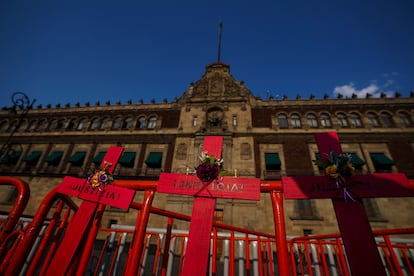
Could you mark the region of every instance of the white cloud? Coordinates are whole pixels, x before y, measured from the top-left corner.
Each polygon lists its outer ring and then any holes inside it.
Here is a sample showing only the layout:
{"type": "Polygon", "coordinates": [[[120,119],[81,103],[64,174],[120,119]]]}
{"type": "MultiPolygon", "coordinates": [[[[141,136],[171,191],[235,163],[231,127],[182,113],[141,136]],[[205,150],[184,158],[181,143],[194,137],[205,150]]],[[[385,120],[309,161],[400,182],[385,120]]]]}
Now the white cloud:
{"type": "Polygon", "coordinates": [[[381,93],[385,94],[388,97],[393,97],[395,93],[395,92],[390,90],[386,88],[392,85],[394,81],[390,80],[381,88],[377,84],[373,83],[361,89],[357,89],[354,84],[354,83],[351,82],[350,84],[335,87],[333,93],[336,97],[339,93],[340,94],[346,98],[347,97],[352,97],[352,95],[356,95],[359,98],[365,98],[368,94],[372,96],[373,97],[380,97],[381,93]]]}
{"type": "Polygon", "coordinates": [[[337,96],[339,94],[343,95],[345,97],[350,97],[355,94],[358,98],[362,98],[367,96],[365,95],[369,94],[375,97],[379,97],[381,92],[379,86],[373,83],[366,87],[359,90],[355,87],[354,83],[351,82],[350,84],[335,87],[333,94],[337,96]]]}
{"type": "Polygon", "coordinates": [[[335,86],[333,93],[336,97],[339,93],[340,94],[345,97],[350,97],[355,94],[359,98],[364,98],[369,94],[373,97],[380,97],[381,93],[385,94],[388,97],[393,97],[395,94],[395,81],[390,77],[395,77],[400,74],[397,72],[392,72],[390,73],[384,73],[383,75],[386,79],[383,85],[379,85],[377,80],[371,80],[371,83],[367,86],[363,88],[359,89],[356,88],[354,83],[352,81],[348,84],[340,86],[335,86]]]}

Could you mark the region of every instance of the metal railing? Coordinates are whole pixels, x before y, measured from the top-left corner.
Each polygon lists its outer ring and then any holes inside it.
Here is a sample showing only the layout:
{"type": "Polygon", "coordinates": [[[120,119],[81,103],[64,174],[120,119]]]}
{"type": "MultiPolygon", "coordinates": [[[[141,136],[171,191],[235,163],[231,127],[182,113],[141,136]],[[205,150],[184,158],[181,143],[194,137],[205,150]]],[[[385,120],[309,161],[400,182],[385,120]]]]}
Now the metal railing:
{"type": "MultiPolygon", "coordinates": [[[[138,211],[135,226],[127,226],[113,225],[109,228],[99,227],[105,207],[100,204],[94,220],[89,228],[81,249],[74,259],[68,274],[81,275],[89,274],[98,275],[180,275],[185,258],[185,253],[188,235],[186,230],[172,229],[175,221],[190,221],[191,217],[181,214],[153,207],[152,203],[157,185],[156,181],[126,181],[117,180],[114,185],[145,192],[143,202],[133,202],[130,207],[138,211]],[[158,221],[165,221],[164,227],[155,229],[148,227],[149,216],[158,216],[158,221]]],[[[275,233],[264,233],[215,222],[211,236],[209,275],[257,275],[261,276],[274,275],[349,275],[346,257],[340,235],[328,235],[287,238],[285,230],[281,181],[262,181],[261,192],[270,194],[273,210],[273,221],[275,225],[275,233]]],[[[1,245],[5,247],[5,254],[0,260],[0,275],[43,275],[57,251],[68,224],[78,208],[69,197],[59,194],[55,188],[45,197],[33,218],[21,226],[16,222],[12,231],[1,245]]],[[[413,275],[414,252],[413,241],[414,228],[407,229],[375,231],[377,242],[388,275],[413,275]]],[[[22,209],[23,203],[17,203],[15,208],[22,209]]],[[[9,221],[7,215],[2,223],[9,221]]]]}

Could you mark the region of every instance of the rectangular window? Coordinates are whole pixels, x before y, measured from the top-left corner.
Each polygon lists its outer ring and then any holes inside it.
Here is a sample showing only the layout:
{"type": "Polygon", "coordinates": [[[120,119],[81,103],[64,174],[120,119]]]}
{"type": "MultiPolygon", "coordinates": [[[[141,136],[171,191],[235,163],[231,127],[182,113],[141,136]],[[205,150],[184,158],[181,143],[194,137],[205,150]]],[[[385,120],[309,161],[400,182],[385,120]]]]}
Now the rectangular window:
{"type": "Polygon", "coordinates": [[[120,164],[125,167],[132,168],[134,165],[135,158],[136,154],[135,152],[124,152],[119,161],[120,164]]]}
{"type": "Polygon", "coordinates": [[[73,166],[77,166],[78,167],[82,166],[86,155],[86,152],[82,151],[83,152],[77,152],[71,156],[68,160],[68,162],[72,164],[73,166]]]}
{"type": "Polygon", "coordinates": [[[106,154],[106,151],[102,151],[100,152],[93,158],[92,162],[98,165],[102,162],[103,159],[106,154]]]}
{"type": "Polygon", "coordinates": [[[263,172],[265,180],[266,179],[280,179],[281,177],[281,162],[278,153],[265,153],[264,160],[265,158],[265,168],[263,172]]]}
{"type": "Polygon", "coordinates": [[[302,199],[300,200],[295,200],[295,212],[291,219],[296,220],[320,220],[322,219],[319,215],[316,209],[314,201],[310,199],[302,199]]]}
{"type": "Polygon", "coordinates": [[[45,158],[44,161],[48,163],[48,165],[55,166],[57,166],[60,162],[61,159],[63,155],[63,151],[54,151],[54,152],[45,158]]]}
{"type": "Polygon", "coordinates": [[[23,158],[22,160],[26,162],[26,164],[32,166],[36,165],[39,160],[42,153],[41,151],[33,151],[31,154],[23,158]]]}
{"type": "Polygon", "coordinates": [[[9,151],[5,156],[1,158],[1,163],[3,163],[10,166],[11,165],[16,165],[18,161],[21,154],[21,151],[15,151],[13,152],[9,151]]]}
{"type": "Polygon", "coordinates": [[[145,161],[148,167],[153,168],[161,168],[162,160],[163,153],[161,152],[150,152],[150,153],[145,161]]]}
{"type": "Polygon", "coordinates": [[[374,166],[376,172],[390,172],[392,171],[392,167],[395,163],[394,161],[389,158],[383,153],[370,153],[370,156],[374,166]]]}
{"type": "Polygon", "coordinates": [[[265,153],[265,167],[267,171],[273,171],[280,170],[281,166],[281,162],[278,153],[265,153]]]}

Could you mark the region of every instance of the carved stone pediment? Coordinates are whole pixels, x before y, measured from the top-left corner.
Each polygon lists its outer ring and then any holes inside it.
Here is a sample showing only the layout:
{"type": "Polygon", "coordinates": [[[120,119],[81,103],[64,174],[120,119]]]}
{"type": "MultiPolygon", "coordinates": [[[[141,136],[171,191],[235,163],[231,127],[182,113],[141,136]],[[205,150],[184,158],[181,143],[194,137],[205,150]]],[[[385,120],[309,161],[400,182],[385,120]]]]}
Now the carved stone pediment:
{"type": "Polygon", "coordinates": [[[202,100],[215,99],[219,99],[243,97],[247,96],[249,93],[243,83],[236,80],[234,78],[230,73],[230,69],[228,64],[220,63],[212,63],[207,65],[205,74],[195,83],[191,84],[185,95],[186,98],[197,101],[197,99],[202,100]]]}

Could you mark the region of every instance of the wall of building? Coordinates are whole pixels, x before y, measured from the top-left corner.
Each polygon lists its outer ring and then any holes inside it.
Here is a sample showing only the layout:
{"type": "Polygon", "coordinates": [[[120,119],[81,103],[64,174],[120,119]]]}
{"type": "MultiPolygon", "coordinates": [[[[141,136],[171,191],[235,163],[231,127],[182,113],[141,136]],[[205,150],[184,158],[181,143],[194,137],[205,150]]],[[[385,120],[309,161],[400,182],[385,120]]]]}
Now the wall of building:
{"type": "MultiPolygon", "coordinates": [[[[317,175],[323,174],[312,162],[317,156],[318,150],[313,136],[314,132],[337,131],[340,138],[343,150],[357,155],[365,162],[357,172],[365,174],[379,171],[370,154],[379,152],[394,162],[386,168],[386,172],[401,172],[414,179],[414,97],[377,98],[297,99],[263,100],[253,96],[243,83],[235,80],[229,73],[229,66],[219,63],[207,66],[205,75],[185,92],[181,98],[170,103],[138,103],[74,106],[38,107],[30,111],[21,124],[17,126],[17,119],[9,117],[6,110],[0,111],[0,143],[5,143],[14,127],[18,128],[12,138],[14,150],[21,152],[16,160],[11,160],[5,151],[1,157],[0,174],[20,177],[29,183],[32,197],[24,214],[33,215],[45,195],[67,175],[85,178],[97,167],[93,161],[100,152],[104,152],[112,145],[124,146],[126,152],[136,153],[131,163],[118,165],[114,172],[115,179],[156,180],[161,172],[189,173],[197,166],[204,135],[220,135],[224,137],[222,156],[224,160],[223,168],[229,176],[254,177],[264,180],[280,180],[282,176],[317,175]],[[269,169],[265,157],[266,153],[276,154],[280,160],[280,166],[269,169]],[[160,164],[150,165],[146,162],[152,152],[162,153],[160,164]],[[45,161],[54,151],[62,151],[63,155],[56,164],[45,161]],[[85,152],[85,156],[80,165],[69,162],[76,152],[85,152]],[[32,163],[26,160],[35,151],[41,152],[39,159],[32,163]]],[[[285,217],[288,235],[301,235],[305,233],[324,234],[338,231],[332,205],[329,199],[304,201],[285,200],[285,217]]],[[[218,199],[216,207],[225,223],[256,230],[273,233],[272,205],[268,194],[263,193],[259,202],[225,199],[218,199]]],[[[366,203],[374,229],[413,227],[414,216],[409,210],[414,202],[412,198],[380,198],[366,203]]],[[[155,207],[190,215],[193,201],[191,197],[175,195],[157,194],[154,201],[155,207]]],[[[108,207],[105,217],[105,223],[114,222],[135,225],[136,211],[127,212],[108,207]]],[[[10,210],[14,192],[9,187],[0,187],[0,209],[4,211],[10,210]]],[[[165,224],[165,219],[155,216],[150,219],[151,227],[157,227],[165,224]]],[[[175,228],[184,229],[188,227],[188,223],[175,221],[175,228]]],[[[138,191],[135,200],[142,200],[143,193],[138,191]]]]}

